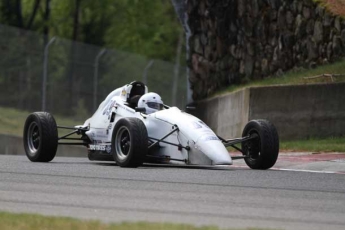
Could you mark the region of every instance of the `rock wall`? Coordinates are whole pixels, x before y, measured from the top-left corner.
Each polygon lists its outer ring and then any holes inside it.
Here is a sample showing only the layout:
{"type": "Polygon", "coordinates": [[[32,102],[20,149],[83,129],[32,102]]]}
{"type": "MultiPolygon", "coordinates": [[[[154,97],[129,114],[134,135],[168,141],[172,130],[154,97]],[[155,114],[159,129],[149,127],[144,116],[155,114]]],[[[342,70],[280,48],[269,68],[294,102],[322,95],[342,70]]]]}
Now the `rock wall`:
{"type": "Polygon", "coordinates": [[[187,7],[188,21],[192,34],[189,40],[190,50],[190,58],[189,63],[191,70],[190,79],[194,100],[205,98],[220,88],[245,81],[263,78],[269,76],[279,76],[289,70],[298,70],[302,68],[312,68],[318,65],[334,61],[345,55],[345,23],[343,19],[333,16],[311,0],[187,0],[187,7]]]}

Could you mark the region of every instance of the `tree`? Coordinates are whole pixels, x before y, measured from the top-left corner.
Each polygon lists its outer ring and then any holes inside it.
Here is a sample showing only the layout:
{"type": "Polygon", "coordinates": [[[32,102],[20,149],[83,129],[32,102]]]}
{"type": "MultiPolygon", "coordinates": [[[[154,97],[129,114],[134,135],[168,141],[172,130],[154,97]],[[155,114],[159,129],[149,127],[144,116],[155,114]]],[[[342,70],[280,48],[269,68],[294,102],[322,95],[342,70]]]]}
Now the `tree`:
{"type": "Polygon", "coordinates": [[[49,28],[50,12],[50,1],[52,0],[46,0],[44,16],[43,15],[44,21],[44,26],[43,24],[44,29],[43,29],[45,37],[45,44],[47,43],[47,39],[49,35],[49,28]]]}
{"type": "Polygon", "coordinates": [[[122,1],[117,1],[116,16],[112,18],[111,26],[107,32],[106,40],[109,46],[131,52],[137,53],[154,58],[162,59],[170,61],[174,61],[175,52],[178,41],[179,34],[182,29],[179,23],[173,7],[169,0],[147,0],[133,1],[120,0],[122,1]]]}
{"type": "Polygon", "coordinates": [[[18,27],[25,29],[30,29],[51,36],[56,36],[78,41],[140,54],[151,58],[155,58],[173,61],[178,40],[179,34],[182,29],[178,21],[170,0],[104,0],[100,1],[88,0],[0,0],[0,23],[18,27]]]}
{"type": "Polygon", "coordinates": [[[31,29],[37,14],[41,1],[42,0],[29,1],[25,0],[25,8],[27,5],[28,9],[24,13],[23,7],[22,0],[1,0],[0,4],[1,20],[2,23],[18,27],[25,29],[31,29]]]}
{"type": "MultiPolygon", "coordinates": [[[[58,39],[49,49],[49,75],[47,95],[49,102],[48,108],[69,115],[74,107],[81,104],[78,100],[83,99],[87,101],[92,88],[95,58],[100,51],[100,47],[105,47],[109,51],[101,58],[99,72],[102,77],[99,81],[101,98],[117,85],[127,83],[128,78],[141,78],[143,70],[151,59],[162,59],[169,62],[157,62],[150,71],[151,78],[169,84],[174,69],[170,61],[174,61],[178,47],[179,35],[182,30],[177,18],[170,0],[103,0],[99,1],[91,0],[0,0],[0,23],[25,29],[20,30],[9,27],[4,27],[7,32],[2,36],[4,47],[2,51],[6,56],[1,60],[2,72],[0,76],[0,89],[12,91],[14,83],[28,90],[19,90],[21,94],[11,94],[11,101],[7,100],[9,106],[19,98],[23,99],[20,107],[28,109],[35,105],[31,101],[40,101],[40,90],[42,71],[43,48],[49,39],[54,36],[67,39],[58,39]],[[84,45],[84,43],[93,44],[97,46],[84,45]],[[10,82],[21,78],[20,82],[10,82]],[[31,33],[26,30],[31,30],[39,33],[31,33]],[[29,93],[35,87],[35,93],[29,93]],[[5,73],[9,69],[11,74],[5,73]]],[[[158,88],[166,90],[167,86],[163,86],[158,88]]],[[[84,105],[90,109],[89,104],[84,105]]]]}

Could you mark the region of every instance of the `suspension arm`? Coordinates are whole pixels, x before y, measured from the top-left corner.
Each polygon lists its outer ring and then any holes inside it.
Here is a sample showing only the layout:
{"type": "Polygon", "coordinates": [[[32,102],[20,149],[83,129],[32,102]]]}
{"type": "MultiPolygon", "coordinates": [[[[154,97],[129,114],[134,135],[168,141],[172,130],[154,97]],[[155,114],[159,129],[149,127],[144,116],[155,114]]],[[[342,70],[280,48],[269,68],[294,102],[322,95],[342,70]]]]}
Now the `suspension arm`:
{"type": "Polygon", "coordinates": [[[189,151],[190,149],[190,147],[188,146],[182,146],[181,144],[177,144],[173,143],[158,139],[150,137],[148,138],[150,139],[164,143],[171,145],[176,146],[180,148],[183,148],[189,151]]]}
{"type": "Polygon", "coordinates": [[[229,147],[227,146],[232,146],[239,143],[245,142],[249,140],[257,138],[257,136],[247,136],[242,138],[238,138],[227,140],[221,139],[224,145],[224,146],[229,147]]]}
{"type": "Polygon", "coordinates": [[[179,130],[177,126],[175,129],[170,132],[162,138],[158,140],[152,144],[148,147],[149,149],[155,146],[161,142],[166,138],[172,134],[173,133],[179,130]]]}
{"type": "Polygon", "coordinates": [[[58,138],[58,140],[64,139],[68,139],[65,137],[67,137],[79,132],[79,130],[75,130],[63,136],[58,138]]]}

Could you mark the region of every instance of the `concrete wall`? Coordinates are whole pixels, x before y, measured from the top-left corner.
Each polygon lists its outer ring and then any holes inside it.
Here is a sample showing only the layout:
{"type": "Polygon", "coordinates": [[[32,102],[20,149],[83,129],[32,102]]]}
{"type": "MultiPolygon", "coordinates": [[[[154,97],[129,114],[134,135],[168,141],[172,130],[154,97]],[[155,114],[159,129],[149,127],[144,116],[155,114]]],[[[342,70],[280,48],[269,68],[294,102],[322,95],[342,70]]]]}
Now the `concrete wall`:
{"type": "Polygon", "coordinates": [[[249,110],[248,103],[249,105],[249,89],[245,89],[231,94],[214,98],[207,100],[202,101],[197,104],[197,110],[190,112],[195,115],[208,124],[210,128],[214,130],[217,134],[225,138],[237,136],[242,133],[242,127],[246,124],[248,120],[249,110]]]}
{"type": "MultiPolygon", "coordinates": [[[[23,145],[23,141],[22,137],[12,135],[0,134],[0,154],[5,155],[25,155],[25,153],[23,145]]],[[[58,146],[57,155],[58,156],[82,157],[87,157],[87,151],[86,147],[76,146],[58,146]]]]}
{"type": "Polygon", "coordinates": [[[297,138],[320,137],[339,136],[345,134],[345,82],[338,84],[325,84],[305,85],[289,86],[269,87],[251,88],[250,93],[250,110],[249,119],[264,118],[271,120],[276,126],[282,138],[291,139],[297,138]]]}
{"type": "Polygon", "coordinates": [[[268,119],[276,126],[281,139],[296,139],[314,137],[319,137],[340,136],[345,134],[345,83],[340,83],[336,84],[323,84],[301,85],[260,87],[255,87],[249,88],[233,93],[219,97],[198,102],[196,111],[192,112],[197,116],[204,121],[219,135],[226,138],[231,138],[241,136],[242,130],[245,125],[249,120],[256,119],[268,119]]]}

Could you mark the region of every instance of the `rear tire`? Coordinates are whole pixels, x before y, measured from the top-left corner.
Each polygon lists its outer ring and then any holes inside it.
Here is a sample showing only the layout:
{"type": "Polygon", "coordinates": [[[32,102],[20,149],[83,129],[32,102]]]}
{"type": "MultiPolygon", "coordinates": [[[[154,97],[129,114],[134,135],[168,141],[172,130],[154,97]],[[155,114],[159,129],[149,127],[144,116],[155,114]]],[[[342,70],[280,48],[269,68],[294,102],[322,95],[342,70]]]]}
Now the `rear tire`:
{"type": "Polygon", "coordinates": [[[137,167],[143,164],[148,150],[148,136],[146,127],[140,119],[136,118],[121,118],[116,124],[113,131],[112,140],[112,147],[113,155],[114,159],[119,166],[124,167],[137,167]]]}
{"type": "Polygon", "coordinates": [[[50,113],[44,112],[36,112],[29,115],[26,120],[24,127],[23,138],[24,143],[24,147],[26,154],[30,161],[35,162],[48,162],[54,159],[57,150],[58,140],[58,134],[56,122],[54,118],[50,113]]]}
{"type": "Polygon", "coordinates": [[[242,137],[251,136],[256,138],[243,142],[242,143],[242,151],[250,158],[245,158],[245,161],[248,166],[253,169],[268,169],[272,167],[276,162],[278,157],[279,151],[279,139],[277,131],[273,124],[266,120],[251,120],[245,127],[242,134],[242,137]]]}

